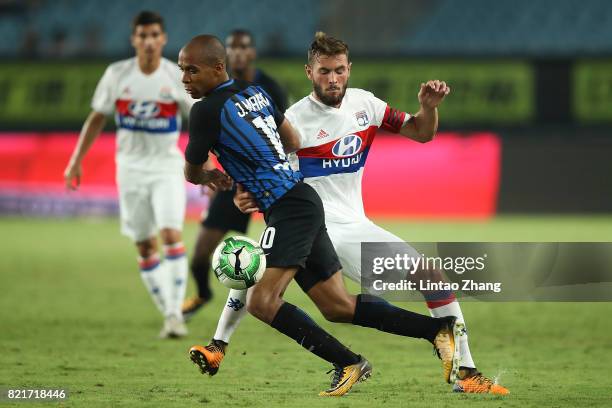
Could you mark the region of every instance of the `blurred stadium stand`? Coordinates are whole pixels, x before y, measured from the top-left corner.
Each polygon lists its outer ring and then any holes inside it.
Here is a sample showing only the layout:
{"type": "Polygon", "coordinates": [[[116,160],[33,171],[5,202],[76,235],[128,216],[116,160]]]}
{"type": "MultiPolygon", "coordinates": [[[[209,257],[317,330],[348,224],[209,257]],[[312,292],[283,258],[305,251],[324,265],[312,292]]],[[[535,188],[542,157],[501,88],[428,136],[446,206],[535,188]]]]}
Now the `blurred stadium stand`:
{"type": "Polygon", "coordinates": [[[100,56],[105,57],[124,55],[132,52],[129,42],[130,24],[132,17],[141,10],[147,9],[156,11],[164,16],[169,35],[168,52],[176,55],[183,44],[198,33],[210,32],[223,37],[234,27],[249,27],[261,41],[262,51],[268,54],[285,54],[299,50],[303,52],[305,42],[313,36],[319,16],[318,1],[302,0],[287,2],[275,0],[259,0],[254,8],[253,3],[240,0],[226,0],[221,3],[210,0],[182,0],[176,3],[160,0],[127,1],[111,0],[102,3],[98,1],[64,0],[14,1],[0,0],[0,34],[4,40],[0,45],[0,55],[14,56],[39,54],[46,57],[100,56]],[[32,32],[37,34],[38,44],[34,45],[27,41],[32,32]],[[28,50],[28,45],[38,47],[37,51],[28,50]],[[301,21],[297,26],[294,21],[301,21]]]}
{"type": "Polygon", "coordinates": [[[236,26],[245,27],[253,31],[264,55],[301,55],[316,29],[324,29],[348,41],[357,53],[370,55],[471,55],[504,56],[513,55],[534,57],[612,54],[612,8],[608,0],[520,0],[492,2],[488,0],[379,0],[374,6],[370,0],[297,0],[289,2],[278,0],[258,0],[256,6],[247,0],[226,0],[221,4],[212,0],[183,0],[175,3],[162,0],[108,0],[103,3],[91,0],[0,0],[0,56],[31,56],[35,55],[61,57],[88,56],[114,57],[131,53],[128,40],[130,19],[141,9],[151,9],[160,12],[166,18],[169,35],[168,53],[176,55],[181,45],[197,33],[208,32],[223,36],[236,26]]]}
{"type": "Polygon", "coordinates": [[[473,0],[438,0],[430,9],[431,13],[418,28],[404,36],[404,45],[400,50],[406,52],[432,55],[441,54],[465,55],[470,54],[504,56],[511,55],[546,56],[561,56],[610,53],[612,49],[612,8],[609,0],[521,0],[505,1],[473,0]]]}

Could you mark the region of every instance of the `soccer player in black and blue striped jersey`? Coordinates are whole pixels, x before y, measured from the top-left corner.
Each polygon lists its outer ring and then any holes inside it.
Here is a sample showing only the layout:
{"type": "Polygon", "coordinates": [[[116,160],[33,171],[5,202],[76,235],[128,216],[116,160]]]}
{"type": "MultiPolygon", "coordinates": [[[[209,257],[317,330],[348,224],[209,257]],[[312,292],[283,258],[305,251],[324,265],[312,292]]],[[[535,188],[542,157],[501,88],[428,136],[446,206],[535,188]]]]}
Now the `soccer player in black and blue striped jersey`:
{"type": "MultiPolygon", "coordinates": [[[[185,300],[182,308],[183,316],[186,321],[195,315],[213,296],[209,281],[211,257],[215,249],[229,231],[234,231],[246,234],[252,214],[243,213],[232,203],[236,189],[226,191],[208,191],[210,199],[206,214],[201,223],[193,250],[190,265],[191,272],[196,284],[196,292],[194,296],[185,300]]],[[[259,86],[265,90],[278,108],[284,113],[288,106],[287,95],[280,85],[265,72],[256,66],[257,50],[253,34],[243,29],[233,29],[226,38],[225,42],[230,76],[236,79],[240,79],[259,86]]],[[[238,300],[237,306],[244,307],[244,301],[238,300]]],[[[214,164],[210,163],[209,168],[214,170],[214,164]]]]}
{"type": "MultiPolygon", "coordinates": [[[[183,73],[182,80],[188,93],[200,101],[192,106],[189,123],[189,141],[186,151],[185,177],[190,183],[227,187],[230,179],[218,170],[206,171],[203,166],[212,150],[227,173],[254,196],[264,215],[267,227],[260,242],[266,254],[267,268],[259,283],[252,288],[247,305],[248,312],[291,338],[313,353],[334,365],[334,374],[330,388],[319,394],[323,396],[339,396],[347,393],[356,382],[371,375],[371,365],[365,358],[352,352],[319,326],[299,308],[284,301],[282,295],[293,278],[330,321],[350,323],[404,336],[427,339],[432,343],[445,364],[450,367],[459,362],[455,338],[455,316],[437,319],[400,309],[375,296],[356,296],[348,294],[342,280],[340,263],[325,226],[323,204],[313,188],[302,182],[302,175],[290,167],[285,154],[300,148],[299,136],[262,88],[230,79],[226,70],[226,53],[222,43],[215,36],[203,35],[194,38],[180,51],[178,64],[183,73]]],[[[205,347],[195,346],[190,349],[191,358],[202,372],[210,372],[213,364],[205,347]]]]}

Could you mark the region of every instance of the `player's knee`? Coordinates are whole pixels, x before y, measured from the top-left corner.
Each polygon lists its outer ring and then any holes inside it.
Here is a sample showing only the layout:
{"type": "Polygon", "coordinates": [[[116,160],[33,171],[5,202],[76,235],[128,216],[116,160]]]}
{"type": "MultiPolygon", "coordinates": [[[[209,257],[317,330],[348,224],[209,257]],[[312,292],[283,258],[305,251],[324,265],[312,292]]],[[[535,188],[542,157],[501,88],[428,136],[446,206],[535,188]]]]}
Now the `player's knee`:
{"type": "Polygon", "coordinates": [[[165,228],[160,230],[160,235],[164,245],[172,245],[178,243],[182,241],[182,235],[180,230],[169,228],[165,228]]]}
{"type": "Polygon", "coordinates": [[[354,316],[355,306],[355,301],[354,296],[347,296],[347,297],[338,301],[335,301],[329,305],[321,309],[321,311],[326,320],[331,322],[344,323],[348,323],[352,322],[354,316]]]}
{"type": "Polygon", "coordinates": [[[247,311],[255,317],[267,323],[271,323],[278,308],[279,299],[276,299],[275,297],[261,291],[254,290],[254,287],[247,299],[247,311]]]}
{"type": "Polygon", "coordinates": [[[136,243],[136,247],[139,254],[142,258],[147,258],[154,254],[157,250],[157,242],[155,236],[147,239],[140,241],[136,243]]]}

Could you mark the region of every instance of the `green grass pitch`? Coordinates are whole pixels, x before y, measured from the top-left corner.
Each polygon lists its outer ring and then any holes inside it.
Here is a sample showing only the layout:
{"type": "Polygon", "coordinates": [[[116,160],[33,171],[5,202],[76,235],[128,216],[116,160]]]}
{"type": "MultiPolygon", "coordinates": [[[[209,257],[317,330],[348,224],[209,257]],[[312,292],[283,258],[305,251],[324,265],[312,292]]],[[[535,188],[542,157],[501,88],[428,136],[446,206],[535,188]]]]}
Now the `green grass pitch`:
{"type": "MultiPolygon", "coordinates": [[[[440,365],[427,342],[388,335],[370,329],[327,323],[294,283],[290,286],[286,299],[305,308],[317,321],[354,350],[367,356],[374,365],[373,377],[341,399],[323,399],[316,394],[328,385],[328,365],[280,334],[248,316],[235,335],[219,373],[213,378],[201,376],[186,354],[191,345],[209,340],[228,292],[214,280],[215,300],[191,321],[189,337],[174,341],[156,339],[162,321],[141,283],[136,264],[136,254],[129,241],[119,235],[117,220],[28,220],[4,217],[0,222],[0,387],[21,388],[68,388],[70,397],[59,405],[69,407],[119,407],[128,406],[177,407],[395,407],[513,407],[612,406],[612,383],[609,372],[612,361],[612,303],[462,303],[470,334],[471,350],[480,369],[490,376],[500,375],[501,382],[512,390],[508,397],[451,394],[449,385],[442,382],[440,365]]],[[[381,221],[381,225],[407,240],[506,241],[612,241],[612,217],[502,217],[486,222],[419,222],[381,221]]],[[[192,223],[186,226],[185,240],[191,248],[197,225],[192,223]]],[[[401,306],[426,314],[425,303],[408,303],[401,306]]],[[[21,403],[14,406],[55,406],[59,403],[21,403]]],[[[255,222],[249,234],[256,237],[263,227],[255,222]]],[[[0,400],[0,406],[12,405],[0,400]]]]}

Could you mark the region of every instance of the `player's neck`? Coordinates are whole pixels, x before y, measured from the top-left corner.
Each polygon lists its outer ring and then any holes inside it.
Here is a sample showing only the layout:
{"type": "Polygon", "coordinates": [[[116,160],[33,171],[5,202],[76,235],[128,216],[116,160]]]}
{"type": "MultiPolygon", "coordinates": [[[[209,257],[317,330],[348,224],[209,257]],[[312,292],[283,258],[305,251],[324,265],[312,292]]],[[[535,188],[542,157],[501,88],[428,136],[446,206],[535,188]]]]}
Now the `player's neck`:
{"type": "Polygon", "coordinates": [[[139,68],[144,75],[149,75],[155,72],[159,67],[161,63],[161,57],[150,58],[146,56],[137,56],[139,68]]]}
{"type": "Polygon", "coordinates": [[[256,75],[256,71],[255,67],[251,66],[239,71],[237,70],[232,71],[232,76],[233,78],[249,82],[253,82],[254,80],[256,75]]]}
{"type": "Polygon", "coordinates": [[[229,74],[226,71],[216,82],[210,90],[206,92],[206,96],[207,95],[216,89],[221,85],[226,82],[230,80],[229,74]]]}

